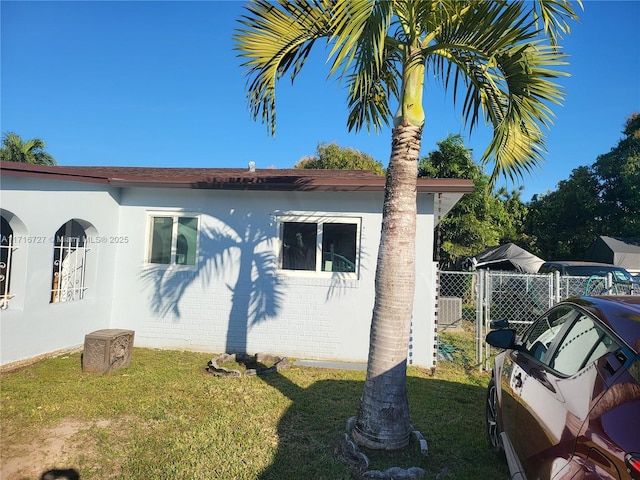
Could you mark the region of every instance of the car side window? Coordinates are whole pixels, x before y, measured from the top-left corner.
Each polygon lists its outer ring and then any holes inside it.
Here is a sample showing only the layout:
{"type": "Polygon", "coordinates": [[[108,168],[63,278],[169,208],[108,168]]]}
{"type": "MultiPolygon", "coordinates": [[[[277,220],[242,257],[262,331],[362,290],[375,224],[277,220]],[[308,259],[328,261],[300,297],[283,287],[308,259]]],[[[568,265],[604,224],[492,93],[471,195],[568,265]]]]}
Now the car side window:
{"type": "Polygon", "coordinates": [[[631,280],[626,274],[625,276],[625,272],[618,270],[614,270],[612,271],[613,279],[614,281],[619,282],[627,282],[631,280]]]}
{"type": "Polygon", "coordinates": [[[595,361],[609,351],[616,351],[620,347],[594,319],[585,314],[580,314],[559,344],[550,361],[549,366],[560,373],[569,376],[573,375],[589,364],[595,361]]]}
{"type": "Polygon", "coordinates": [[[552,310],[546,315],[533,324],[530,330],[528,330],[523,339],[523,350],[524,350],[539,361],[544,361],[547,352],[551,346],[552,342],[558,335],[567,321],[574,317],[574,310],[570,307],[562,306],[552,310]]]}

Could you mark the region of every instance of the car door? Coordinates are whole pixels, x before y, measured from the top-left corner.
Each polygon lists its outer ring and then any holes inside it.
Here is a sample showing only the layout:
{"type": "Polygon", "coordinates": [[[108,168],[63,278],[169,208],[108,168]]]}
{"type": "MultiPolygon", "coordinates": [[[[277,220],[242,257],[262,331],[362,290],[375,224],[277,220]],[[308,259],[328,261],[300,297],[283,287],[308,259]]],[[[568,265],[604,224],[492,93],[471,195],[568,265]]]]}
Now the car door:
{"type": "Polygon", "coordinates": [[[531,325],[522,338],[520,347],[507,353],[502,367],[501,385],[502,391],[502,428],[520,458],[522,451],[526,450],[525,446],[520,444],[524,441],[516,417],[522,394],[525,385],[529,380],[531,370],[542,365],[542,361],[556,338],[565,326],[575,315],[574,309],[569,306],[561,305],[551,310],[531,325]]]}
{"type": "Polygon", "coordinates": [[[521,407],[523,393],[527,393],[530,402],[538,404],[537,396],[541,395],[548,396],[547,392],[541,392],[537,387],[541,378],[539,373],[544,367],[544,361],[557,338],[575,316],[576,312],[571,306],[561,305],[553,309],[533,323],[523,336],[520,349],[511,351],[506,363],[510,365],[503,372],[503,417],[504,427],[521,462],[525,459],[524,455],[529,449],[528,443],[532,440],[529,436],[529,432],[523,436],[523,426],[532,421],[522,419],[519,411],[521,407]]]}
{"type": "MultiPolygon", "coordinates": [[[[520,436],[516,449],[528,478],[585,478],[584,461],[574,461],[576,438],[582,426],[587,419],[594,399],[603,392],[596,361],[619,347],[598,321],[583,311],[577,309],[574,313],[567,316],[567,320],[540,361],[534,361],[524,355],[521,363],[523,383],[520,394],[515,421],[518,431],[527,433],[520,436]]],[[[613,475],[601,478],[619,478],[613,475]]]]}

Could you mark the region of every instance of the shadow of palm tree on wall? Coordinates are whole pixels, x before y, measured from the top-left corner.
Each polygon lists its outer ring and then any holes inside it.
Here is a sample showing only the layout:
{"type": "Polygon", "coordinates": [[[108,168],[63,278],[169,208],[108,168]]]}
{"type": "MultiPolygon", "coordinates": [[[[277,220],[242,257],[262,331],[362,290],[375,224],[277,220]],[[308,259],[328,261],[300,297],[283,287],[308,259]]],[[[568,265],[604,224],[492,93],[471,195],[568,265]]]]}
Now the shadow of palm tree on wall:
{"type": "MultiPolygon", "coordinates": [[[[226,218],[202,217],[213,220],[200,229],[197,268],[192,270],[171,268],[164,265],[150,268],[142,273],[144,287],[152,289],[150,304],[154,313],[164,318],[171,316],[177,321],[183,316],[182,309],[189,301],[188,290],[199,281],[204,289],[215,283],[223,286],[232,294],[226,341],[226,353],[246,353],[248,334],[251,327],[278,314],[283,298],[282,284],[276,272],[277,258],[272,246],[274,238],[252,222],[251,213],[239,214],[232,209],[226,218]]],[[[225,295],[228,293],[206,290],[212,295],[225,295]]],[[[219,315],[217,311],[212,311],[211,315],[219,315]]]]}

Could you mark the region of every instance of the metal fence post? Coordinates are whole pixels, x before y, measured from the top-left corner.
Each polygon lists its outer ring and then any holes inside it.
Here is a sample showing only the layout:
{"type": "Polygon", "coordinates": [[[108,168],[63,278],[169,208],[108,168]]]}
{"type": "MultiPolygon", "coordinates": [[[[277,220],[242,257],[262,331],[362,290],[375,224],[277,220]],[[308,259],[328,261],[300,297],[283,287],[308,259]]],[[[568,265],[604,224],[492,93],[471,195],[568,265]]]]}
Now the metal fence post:
{"type": "Polygon", "coordinates": [[[485,308],[485,277],[482,270],[476,271],[477,277],[477,285],[476,304],[477,308],[476,313],[476,323],[475,327],[476,337],[476,363],[480,365],[482,364],[482,331],[483,319],[485,308]]]}

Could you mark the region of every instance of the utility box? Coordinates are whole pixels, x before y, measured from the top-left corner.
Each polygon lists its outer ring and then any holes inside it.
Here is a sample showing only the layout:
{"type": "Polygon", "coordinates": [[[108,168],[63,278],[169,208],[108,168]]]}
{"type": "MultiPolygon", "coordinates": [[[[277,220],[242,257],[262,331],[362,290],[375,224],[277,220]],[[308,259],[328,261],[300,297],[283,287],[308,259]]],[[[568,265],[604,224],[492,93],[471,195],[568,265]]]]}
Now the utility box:
{"type": "Polygon", "coordinates": [[[134,341],[134,331],[122,329],[101,329],[85,335],[84,350],[82,360],[82,366],[83,372],[92,373],[106,373],[126,367],[130,365],[134,341]]]}
{"type": "Polygon", "coordinates": [[[458,297],[440,297],[438,301],[438,312],[437,321],[439,330],[450,329],[461,329],[462,325],[462,299],[458,297]]]}

